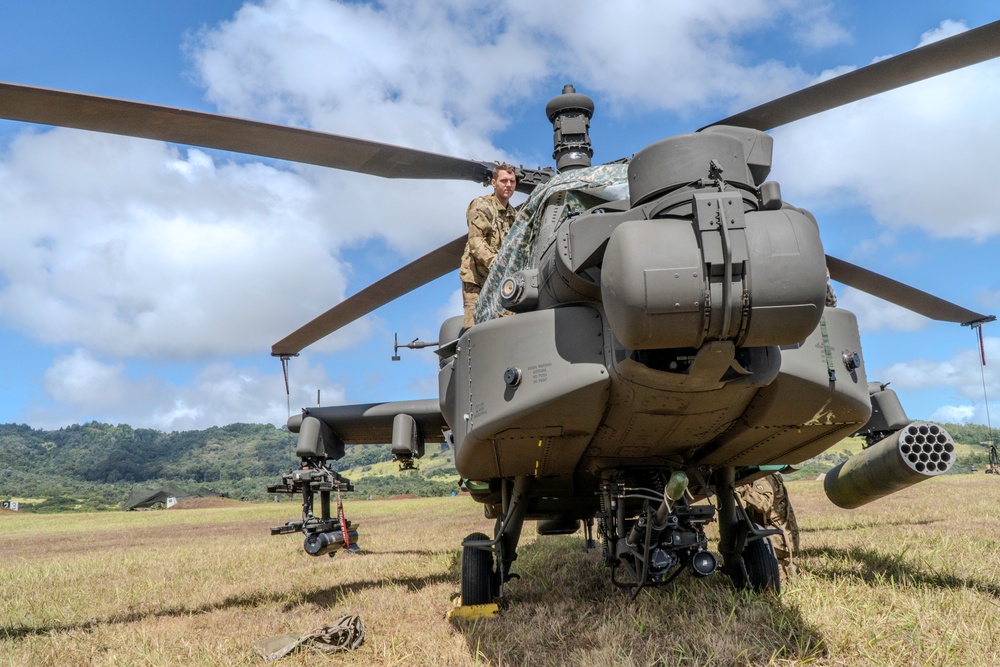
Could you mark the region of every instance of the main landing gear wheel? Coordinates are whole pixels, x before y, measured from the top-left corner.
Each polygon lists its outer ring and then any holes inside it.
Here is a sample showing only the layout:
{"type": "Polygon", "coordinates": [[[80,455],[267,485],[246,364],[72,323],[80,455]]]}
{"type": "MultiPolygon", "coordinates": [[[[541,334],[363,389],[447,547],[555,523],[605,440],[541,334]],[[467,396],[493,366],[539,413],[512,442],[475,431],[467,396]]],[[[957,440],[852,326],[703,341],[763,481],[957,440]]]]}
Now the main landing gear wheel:
{"type": "Polygon", "coordinates": [[[734,577],[734,584],[739,588],[748,588],[755,592],[769,591],[780,594],[780,576],[778,562],[773,547],[769,538],[765,537],[760,539],[748,542],[742,554],[747,576],[746,581],[738,581],[734,577]]]}
{"type": "MultiPolygon", "coordinates": [[[[493,554],[487,550],[465,546],[462,555],[461,605],[465,606],[487,604],[493,601],[494,591],[493,554]]],[[[482,533],[472,533],[465,539],[469,541],[490,541],[489,537],[482,533]]]]}

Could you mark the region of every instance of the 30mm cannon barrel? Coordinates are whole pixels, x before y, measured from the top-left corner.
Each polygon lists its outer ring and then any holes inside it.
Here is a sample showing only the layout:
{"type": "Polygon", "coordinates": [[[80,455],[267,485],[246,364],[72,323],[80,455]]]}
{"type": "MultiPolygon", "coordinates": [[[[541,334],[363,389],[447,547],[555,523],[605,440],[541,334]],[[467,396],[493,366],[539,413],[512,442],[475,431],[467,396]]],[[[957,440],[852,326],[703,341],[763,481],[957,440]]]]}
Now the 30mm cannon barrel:
{"type": "Polygon", "coordinates": [[[947,472],[955,462],[955,448],[954,441],[944,428],[937,424],[921,422],[913,422],[829,471],[824,478],[824,488],[830,501],[844,509],[853,509],[922,481],[947,472]]]}

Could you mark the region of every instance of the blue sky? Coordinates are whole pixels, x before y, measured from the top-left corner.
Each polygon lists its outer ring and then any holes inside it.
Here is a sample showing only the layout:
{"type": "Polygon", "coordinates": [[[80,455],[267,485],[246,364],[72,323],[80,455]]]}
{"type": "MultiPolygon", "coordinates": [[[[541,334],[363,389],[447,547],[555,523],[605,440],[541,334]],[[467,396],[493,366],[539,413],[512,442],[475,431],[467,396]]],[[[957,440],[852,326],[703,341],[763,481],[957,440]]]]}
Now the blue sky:
{"type": "MultiPolygon", "coordinates": [[[[50,428],[91,420],[179,431],[240,421],[280,423],[321,392],[324,404],[435,396],[436,362],[431,352],[404,352],[401,362],[390,362],[393,338],[435,340],[440,320],[460,311],[457,275],[444,278],[305,351],[291,363],[291,400],[269,346],[288,332],[394,268],[463,233],[465,203],[484,190],[471,183],[398,182],[155,142],[0,122],[0,341],[6,352],[0,362],[0,421],[50,428]]],[[[450,0],[363,2],[242,2],[178,0],[167,3],[103,2],[6,3],[0,11],[0,80],[282,122],[474,159],[504,159],[531,167],[550,163],[551,133],[543,105],[569,81],[597,102],[591,130],[597,162],[629,156],[657,139],[682,133],[829,76],[999,18],[993,3],[723,2],[684,3],[669,13],[661,4],[580,2],[572,13],[562,4],[515,1],[487,6],[450,0]]],[[[777,129],[772,179],[781,182],[784,199],[817,215],[827,252],[977,310],[1000,314],[1000,203],[991,186],[1000,180],[1000,62],[991,62],[777,129]]],[[[859,314],[869,378],[892,382],[911,418],[986,421],[976,340],[968,329],[929,321],[840,287],[841,304],[859,314]]],[[[1000,329],[988,326],[986,381],[994,415],[1000,415],[1000,329]]]]}

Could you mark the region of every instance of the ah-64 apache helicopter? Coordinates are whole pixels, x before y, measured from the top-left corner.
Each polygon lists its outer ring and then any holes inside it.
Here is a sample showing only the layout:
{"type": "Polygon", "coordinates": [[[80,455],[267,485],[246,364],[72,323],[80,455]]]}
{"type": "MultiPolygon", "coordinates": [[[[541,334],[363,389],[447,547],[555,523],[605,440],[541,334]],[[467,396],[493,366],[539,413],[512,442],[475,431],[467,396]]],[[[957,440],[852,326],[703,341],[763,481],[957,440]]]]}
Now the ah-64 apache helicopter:
{"type": "MultiPolygon", "coordinates": [[[[721,567],[737,587],[778,589],[779,575],[767,528],[753,524],[733,490],[767,473],[814,457],[853,432],[865,435],[870,446],[828,474],[824,485],[832,502],[850,509],[947,471],[954,462],[954,443],[940,425],[910,422],[892,390],[868,380],[855,315],[826,303],[830,278],[932,318],[976,327],[992,319],[825,254],[814,216],[785,202],[777,184],[769,181],[772,139],[765,131],[832,108],[1000,55],[999,21],[840,76],[686,134],[653,143],[627,161],[592,167],[589,128],[594,102],[568,87],[545,108],[554,129],[555,169],[519,170],[519,189],[530,194],[482,293],[475,326],[464,331],[459,317],[440,326],[438,399],[307,409],[288,420],[302,463],[273,490],[303,494],[303,518],[272,530],[276,533],[304,532],[306,552],[331,555],[358,537],[340,507],[339,494],[352,486],[327,466],[351,444],[388,443],[401,466],[410,468],[429,442],[448,442],[464,486],[495,523],[492,536],[475,532],[463,542],[462,602],[489,603],[510,579],[524,520],[536,520],[539,535],[570,534],[585,525],[589,544],[595,522],[613,582],[634,596],[645,586],[666,584],[683,571],[706,577],[721,567]],[[705,525],[719,523],[718,557],[708,549],[705,525]]],[[[0,118],[143,137],[266,156],[393,178],[455,179],[487,183],[493,165],[362,140],[209,114],[11,84],[0,84],[0,118]]],[[[283,359],[386,303],[457,268],[465,242],[462,236],[347,299],[273,346],[272,354],[283,359]]]]}

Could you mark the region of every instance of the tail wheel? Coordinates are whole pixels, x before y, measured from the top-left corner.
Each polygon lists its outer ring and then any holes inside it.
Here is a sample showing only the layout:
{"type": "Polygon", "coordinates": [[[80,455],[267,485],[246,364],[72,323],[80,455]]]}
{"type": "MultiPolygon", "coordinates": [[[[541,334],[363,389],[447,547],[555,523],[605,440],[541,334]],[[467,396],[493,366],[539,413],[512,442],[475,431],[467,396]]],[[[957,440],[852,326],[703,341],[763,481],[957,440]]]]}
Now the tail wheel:
{"type": "Polygon", "coordinates": [[[747,582],[734,582],[739,588],[749,588],[755,592],[772,591],[780,594],[780,575],[778,563],[770,538],[766,537],[749,542],[746,546],[742,555],[747,574],[747,582]]]}
{"type": "MultiPolygon", "coordinates": [[[[463,546],[462,566],[461,602],[463,606],[485,604],[492,603],[494,595],[493,554],[488,550],[463,546]]],[[[470,541],[477,540],[487,541],[492,539],[482,533],[472,533],[465,539],[470,541]]]]}

